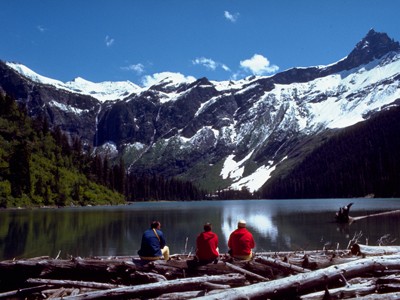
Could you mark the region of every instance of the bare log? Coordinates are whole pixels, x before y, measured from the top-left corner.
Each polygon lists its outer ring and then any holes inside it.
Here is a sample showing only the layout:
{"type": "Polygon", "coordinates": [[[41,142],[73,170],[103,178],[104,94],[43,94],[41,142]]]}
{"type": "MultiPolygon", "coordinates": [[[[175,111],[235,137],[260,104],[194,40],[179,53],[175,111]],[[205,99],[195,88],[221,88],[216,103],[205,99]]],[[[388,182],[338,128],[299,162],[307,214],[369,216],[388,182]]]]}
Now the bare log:
{"type": "MultiPolygon", "coordinates": [[[[396,292],[394,293],[376,294],[372,294],[364,296],[362,299],[365,300],[396,300],[400,299],[400,292],[396,292]]],[[[353,298],[349,298],[346,300],[359,300],[360,298],[355,297],[353,298]]]]}
{"type": "Polygon", "coordinates": [[[164,276],[163,275],[151,272],[143,272],[137,271],[133,274],[131,274],[131,278],[135,279],[139,279],[142,282],[148,283],[155,282],[167,281],[167,278],[164,276]]]}
{"type": "Polygon", "coordinates": [[[299,267],[295,265],[281,261],[280,259],[276,259],[265,257],[260,257],[255,260],[264,264],[278,268],[282,268],[286,271],[292,272],[293,271],[297,273],[304,273],[312,271],[310,270],[305,268],[299,267]]]}
{"type": "Polygon", "coordinates": [[[40,284],[57,286],[70,287],[80,287],[98,289],[109,289],[121,287],[125,287],[124,286],[106,283],[90,282],[79,281],[65,280],[45,279],[37,278],[31,278],[27,280],[27,282],[33,284],[40,284]]]}
{"type": "Polygon", "coordinates": [[[203,290],[190,291],[182,292],[169,293],[163,294],[155,298],[151,299],[152,300],[167,300],[176,299],[178,300],[191,299],[203,296],[210,294],[217,293],[223,290],[230,288],[230,286],[228,285],[217,284],[205,282],[205,283],[200,284],[198,288],[203,290]]]}
{"type": "Polygon", "coordinates": [[[74,300],[85,299],[109,298],[116,297],[135,297],[140,295],[142,297],[156,297],[162,294],[168,293],[189,291],[198,289],[199,284],[206,282],[215,283],[236,284],[240,282],[243,283],[245,280],[244,276],[239,274],[231,274],[227,275],[206,276],[190,278],[178,279],[165,282],[160,282],[141,285],[133,286],[86,293],[71,297],[64,297],[61,299],[76,299],[74,300]]]}
{"type": "MultiPolygon", "coordinates": [[[[366,282],[357,284],[347,285],[343,287],[328,290],[329,296],[333,299],[340,299],[354,297],[364,296],[373,293],[376,289],[376,285],[375,280],[369,280],[366,282]]],[[[318,300],[322,299],[326,292],[327,291],[321,291],[301,296],[300,299],[305,300],[318,300]]]]}
{"type": "Polygon", "coordinates": [[[21,289],[11,291],[0,293],[0,299],[2,298],[19,297],[44,290],[49,287],[46,285],[42,285],[40,286],[32,287],[21,289]]]}
{"type": "Polygon", "coordinates": [[[371,246],[359,244],[354,244],[351,248],[351,253],[355,255],[371,256],[378,255],[400,254],[400,246],[371,246]]]}
{"type": "Polygon", "coordinates": [[[400,255],[380,258],[367,258],[336,266],[331,266],[324,269],[318,270],[312,272],[304,273],[272,281],[259,283],[254,284],[248,287],[243,287],[233,288],[215,295],[201,297],[197,299],[207,300],[214,299],[243,299],[266,298],[274,296],[297,294],[303,291],[320,286],[325,287],[328,283],[337,281],[343,276],[349,278],[357,276],[364,273],[387,268],[400,267],[400,255]]]}
{"type": "Polygon", "coordinates": [[[355,221],[363,219],[370,217],[384,216],[391,215],[395,215],[400,214],[400,210],[393,210],[395,211],[390,211],[384,212],[373,214],[366,215],[364,216],[352,217],[353,221],[355,221]]]}
{"type": "Polygon", "coordinates": [[[237,266],[227,262],[225,264],[231,269],[238,272],[248,276],[251,278],[261,281],[268,281],[269,279],[252,272],[249,271],[237,266]]]}
{"type": "Polygon", "coordinates": [[[202,291],[196,290],[198,291],[194,291],[180,292],[163,294],[158,297],[154,298],[151,298],[151,300],[181,300],[192,299],[206,295],[207,292],[206,291],[202,291]]]}

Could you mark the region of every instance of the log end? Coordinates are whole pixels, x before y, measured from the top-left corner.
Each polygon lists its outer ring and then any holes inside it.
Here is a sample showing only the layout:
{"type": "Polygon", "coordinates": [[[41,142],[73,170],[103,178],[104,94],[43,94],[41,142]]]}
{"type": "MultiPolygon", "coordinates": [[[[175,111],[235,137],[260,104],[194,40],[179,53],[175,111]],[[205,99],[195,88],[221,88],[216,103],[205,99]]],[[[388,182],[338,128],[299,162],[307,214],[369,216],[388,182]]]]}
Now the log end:
{"type": "Polygon", "coordinates": [[[352,254],[355,255],[361,255],[361,250],[359,245],[357,244],[355,244],[351,246],[351,250],[350,248],[352,254]]]}

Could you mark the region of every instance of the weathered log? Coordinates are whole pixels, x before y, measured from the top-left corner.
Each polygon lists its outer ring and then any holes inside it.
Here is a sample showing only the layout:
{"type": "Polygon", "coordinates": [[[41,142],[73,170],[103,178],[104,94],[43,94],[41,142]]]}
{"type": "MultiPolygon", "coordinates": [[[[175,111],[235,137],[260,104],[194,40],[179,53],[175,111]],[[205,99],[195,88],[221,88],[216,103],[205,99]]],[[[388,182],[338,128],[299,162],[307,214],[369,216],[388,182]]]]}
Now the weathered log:
{"type": "Polygon", "coordinates": [[[312,272],[304,273],[272,281],[259,283],[254,284],[248,287],[243,287],[233,288],[215,295],[201,297],[198,299],[243,299],[266,298],[274,296],[300,294],[305,291],[320,286],[325,287],[328,283],[337,281],[344,275],[349,278],[373,271],[387,268],[400,267],[400,256],[392,256],[384,258],[367,258],[336,266],[331,266],[324,269],[318,270],[312,272]]]}
{"type": "Polygon", "coordinates": [[[163,294],[155,298],[151,299],[152,300],[166,300],[177,299],[182,300],[187,299],[191,299],[209,294],[217,293],[223,290],[230,288],[230,286],[228,285],[217,284],[206,282],[199,284],[198,288],[203,290],[190,291],[182,292],[169,293],[163,294]]]}
{"type": "Polygon", "coordinates": [[[200,285],[200,286],[205,289],[208,290],[215,290],[217,289],[222,290],[227,289],[231,287],[230,285],[213,283],[207,282],[205,282],[200,285]]]}
{"type": "MultiPolygon", "coordinates": [[[[364,296],[362,299],[363,300],[396,300],[400,299],[400,292],[396,292],[394,293],[376,294],[372,294],[364,296]]],[[[361,298],[355,297],[353,298],[349,298],[346,300],[358,300],[361,298]]]]}
{"type": "Polygon", "coordinates": [[[357,221],[366,218],[373,217],[384,216],[391,215],[395,215],[400,214],[400,210],[396,210],[392,211],[382,212],[380,213],[372,214],[361,216],[356,217],[352,217],[353,221],[357,221]]]}
{"type": "Polygon", "coordinates": [[[310,272],[311,270],[305,268],[299,267],[295,265],[281,261],[280,259],[276,259],[265,257],[260,257],[255,260],[264,264],[278,268],[282,268],[283,269],[287,272],[291,272],[302,273],[310,272]]]}
{"type": "Polygon", "coordinates": [[[125,287],[124,286],[112,284],[105,283],[91,282],[78,281],[66,280],[43,279],[40,278],[31,278],[26,281],[31,284],[40,284],[57,286],[70,287],[81,287],[97,289],[109,289],[121,287],[125,287]]]}
{"type": "Polygon", "coordinates": [[[268,281],[269,279],[252,272],[249,271],[237,266],[232,264],[228,262],[224,263],[231,269],[238,272],[243,274],[251,278],[255,279],[259,281],[268,281]]]}
{"type": "Polygon", "coordinates": [[[371,256],[378,255],[400,254],[400,246],[371,246],[359,244],[354,244],[351,248],[351,253],[355,255],[371,256]]]}
{"type": "MultiPolygon", "coordinates": [[[[329,289],[328,292],[331,299],[340,299],[367,295],[373,293],[376,289],[375,280],[369,280],[369,281],[362,283],[357,284],[347,285],[343,287],[333,289],[329,289]]],[[[300,297],[300,299],[305,300],[322,300],[327,291],[318,292],[307,294],[300,297]]]]}
{"type": "MultiPolygon", "coordinates": [[[[63,290],[65,293],[65,295],[73,296],[82,293],[87,292],[94,291],[94,289],[86,288],[75,288],[71,287],[73,288],[63,288],[63,290]]],[[[46,298],[50,298],[55,297],[54,295],[60,291],[60,288],[54,289],[49,289],[51,288],[44,290],[40,293],[46,296],[44,297],[46,298]]]]}
{"type": "Polygon", "coordinates": [[[167,281],[167,278],[164,276],[163,275],[151,272],[143,272],[137,271],[133,274],[131,274],[131,278],[140,280],[141,282],[148,283],[156,282],[167,281]]]}
{"type": "Polygon", "coordinates": [[[130,282],[129,274],[137,269],[136,265],[125,260],[100,260],[76,258],[71,260],[57,260],[46,257],[46,258],[25,259],[13,261],[4,261],[0,262],[0,281],[5,282],[9,281],[19,283],[23,282],[29,278],[38,278],[42,277],[53,278],[67,278],[73,280],[91,280],[108,282],[123,277],[125,281],[130,282]]]}
{"type": "Polygon", "coordinates": [[[116,297],[135,297],[140,295],[142,297],[155,297],[167,293],[190,291],[198,289],[199,284],[206,282],[214,283],[235,284],[246,281],[243,275],[235,274],[225,275],[207,276],[178,279],[165,282],[160,282],[141,285],[133,286],[86,293],[71,297],[64,297],[61,299],[76,299],[74,300],[85,299],[109,298],[116,297]]]}
{"type": "Polygon", "coordinates": [[[149,299],[152,300],[181,300],[192,299],[206,295],[208,293],[205,291],[201,291],[197,290],[195,291],[179,292],[173,293],[169,293],[163,294],[157,297],[149,299]]]}
{"type": "Polygon", "coordinates": [[[46,285],[40,285],[42,286],[38,286],[20,289],[6,292],[0,293],[0,298],[1,298],[22,297],[33,293],[42,291],[48,288],[48,286],[46,285]]]}

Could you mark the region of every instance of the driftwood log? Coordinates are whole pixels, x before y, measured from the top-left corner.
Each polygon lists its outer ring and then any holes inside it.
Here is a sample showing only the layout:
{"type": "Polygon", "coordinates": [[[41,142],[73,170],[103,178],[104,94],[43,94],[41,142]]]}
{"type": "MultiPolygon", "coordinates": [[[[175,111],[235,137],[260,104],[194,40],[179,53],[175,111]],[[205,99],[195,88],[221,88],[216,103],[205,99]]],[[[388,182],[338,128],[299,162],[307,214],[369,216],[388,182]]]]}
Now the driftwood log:
{"type": "Polygon", "coordinates": [[[208,264],[201,264],[195,261],[193,256],[173,255],[170,261],[142,261],[136,257],[106,257],[55,259],[49,257],[4,261],[0,262],[0,299],[42,299],[53,298],[58,299],[137,298],[158,300],[169,299],[295,299],[327,299],[366,297],[374,296],[378,299],[396,299],[400,290],[400,246],[370,246],[355,244],[348,250],[328,250],[256,253],[255,258],[250,261],[235,260],[226,255],[221,255],[218,261],[208,264]]]}
{"type": "Polygon", "coordinates": [[[217,294],[198,298],[203,300],[220,299],[252,299],[261,298],[266,299],[274,297],[284,297],[290,294],[294,296],[303,291],[309,290],[318,286],[325,286],[330,283],[339,281],[345,276],[349,278],[357,276],[368,272],[390,268],[395,268],[400,270],[400,255],[381,258],[367,258],[345,264],[330,267],[312,272],[304,273],[268,282],[257,283],[250,286],[234,288],[217,294]]]}

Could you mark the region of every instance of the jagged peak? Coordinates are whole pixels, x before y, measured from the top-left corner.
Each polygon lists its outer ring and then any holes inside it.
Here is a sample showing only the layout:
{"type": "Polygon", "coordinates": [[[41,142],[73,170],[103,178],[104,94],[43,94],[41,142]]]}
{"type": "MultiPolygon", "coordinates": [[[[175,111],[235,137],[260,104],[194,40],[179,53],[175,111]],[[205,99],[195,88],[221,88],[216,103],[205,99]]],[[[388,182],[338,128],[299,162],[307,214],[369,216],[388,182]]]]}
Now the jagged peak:
{"type": "Polygon", "coordinates": [[[396,51],[400,50],[400,46],[399,42],[395,41],[386,34],[387,33],[378,32],[371,28],[366,35],[361,41],[357,43],[355,47],[352,51],[347,57],[350,61],[354,60],[360,63],[367,63],[376,58],[382,57],[384,55],[392,51],[396,51]]]}

